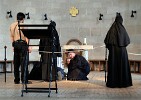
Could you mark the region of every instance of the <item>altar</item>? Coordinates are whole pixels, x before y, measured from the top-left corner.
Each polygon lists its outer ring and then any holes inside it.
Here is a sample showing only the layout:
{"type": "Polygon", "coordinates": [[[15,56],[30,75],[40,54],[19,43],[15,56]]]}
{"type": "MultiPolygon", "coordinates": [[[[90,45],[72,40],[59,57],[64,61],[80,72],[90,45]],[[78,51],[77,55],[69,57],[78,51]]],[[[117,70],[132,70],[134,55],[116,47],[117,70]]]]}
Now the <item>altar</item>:
{"type": "Polygon", "coordinates": [[[63,51],[66,52],[67,52],[68,49],[74,49],[79,52],[79,51],[82,52],[82,56],[84,56],[87,61],[88,59],[88,50],[92,50],[93,49],[93,45],[64,45],[62,48],[63,51]]]}
{"type": "Polygon", "coordinates": [[[89,50],[93,49],[93,45],[65,45],[61,48],[64,50],[71,49],[84,50],[89,50]]]}

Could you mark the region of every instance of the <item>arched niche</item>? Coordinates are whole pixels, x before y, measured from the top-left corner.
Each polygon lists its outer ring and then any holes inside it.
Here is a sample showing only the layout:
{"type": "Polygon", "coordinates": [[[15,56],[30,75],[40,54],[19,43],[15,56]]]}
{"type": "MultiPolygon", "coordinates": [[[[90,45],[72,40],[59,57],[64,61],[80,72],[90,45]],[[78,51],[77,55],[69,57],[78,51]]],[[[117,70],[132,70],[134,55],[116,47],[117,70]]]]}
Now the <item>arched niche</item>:
{"type": "Polygon", "coordinates": [[[74,45],[82,45],[82,41],[81,43],[78,39],[71,39],[65,44],[68,45],[72,44],[71,45],[73,44],[74,45]]]}
{"type": "MultiPolygon", "coordinates": [[[[65,44],[68,45],[82,45],[82,42],[77,39],[71,39],[65,44]]],[[[63,53],[63,57],[64,65],[65,67],[66,65],[67,54],[65,53],[63,53]]],[[[82,54],[81,50],[80,52],[75,52],[78,54],[82,55],[82,54]]]]}

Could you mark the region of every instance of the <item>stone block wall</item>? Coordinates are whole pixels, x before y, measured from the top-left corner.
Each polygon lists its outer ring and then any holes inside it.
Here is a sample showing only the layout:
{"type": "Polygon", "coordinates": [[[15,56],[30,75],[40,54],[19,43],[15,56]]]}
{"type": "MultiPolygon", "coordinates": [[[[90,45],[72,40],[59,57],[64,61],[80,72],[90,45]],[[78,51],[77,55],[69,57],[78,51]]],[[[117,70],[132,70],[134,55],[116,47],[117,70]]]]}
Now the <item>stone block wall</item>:
{"type": "MultiPolygon", "coordinates": [[[[140,54],[141,52],[141,21],[141,0],[0,0],[0,14],[1,12],[0,21],[0,54],[0,60],[4,60],[4,47],[6,44],[7,48],[7,59],[9,60],[13,59],[13,54],[10,40],[9,35],[10,34],[9,29],[10,24],[16,20],[16,14],[19,12],[29,13],[30,15],[30,19],[25,19],[25,23],[37,24],[39,23],[44,24],[48,23],[44,18],[44,14],[47,14],[49,18],[55,21],[57,25],[57,30],[59,34],[60,38],[60,42],[62,46],[66,44],[70,39],[77,39],[81,41],[82,43],[84,38],[87,38],[87,44],[93,45],[95,49],[89,51],[89,59],[104,59],[105,53],[105,48],[103,47],[104,43],[103,44],[104,40],[106,34],[110,27],[113,22],[116,15],[116,12],[120,12],[123,17],[124,21],[124,25],[130,37],[131,41],[131,43],[127,48],[129,54],[129,58],[132,59],[141,59],[141,55],[133,55],[129,53],[135,53],[140,54]],[[75,17],[72,17],[69,13],[69,9],[74,6],[79,10],[79,14],[75,17]],[[137,11],[134,18],[130,18],[132,9],[137,11]],[[8,12],[6,11],[12,11],[13,18],[8,18],[6,13],[8,12]],[[99,14],[102,13],[103,15],[102,20],[98,20],[99,18],[99,14]]],[[[30,55],[30,60],[35,60],[39,59],[39,54],[38,56],[37,52],[32,52],[30,55]]],[[[37,43],[38,45],[38,40],[32,40],[31,43],[37,43]]]]}

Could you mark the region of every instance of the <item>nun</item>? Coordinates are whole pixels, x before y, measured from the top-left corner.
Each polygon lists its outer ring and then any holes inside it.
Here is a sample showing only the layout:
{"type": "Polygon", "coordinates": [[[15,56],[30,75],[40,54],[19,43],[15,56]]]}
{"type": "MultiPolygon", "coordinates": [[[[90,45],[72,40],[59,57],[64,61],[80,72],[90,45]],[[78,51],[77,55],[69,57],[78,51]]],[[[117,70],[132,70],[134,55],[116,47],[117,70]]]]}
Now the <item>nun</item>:
{"type": "Polygon", "coordinates": [[[125,27],[122,25],[123,21],[123,19],[119,12],[117,14],[114,22],[107,33],[107,34],[104,41],[105,45],[109,52],[108,59],[108,70],[106,86],[112,88],[122,88],[132,86],[132,79],[129,64],[128,58],[128,54],[126,48],[130,43],[130,39],[127,32],[126,31],[125,27]]]}

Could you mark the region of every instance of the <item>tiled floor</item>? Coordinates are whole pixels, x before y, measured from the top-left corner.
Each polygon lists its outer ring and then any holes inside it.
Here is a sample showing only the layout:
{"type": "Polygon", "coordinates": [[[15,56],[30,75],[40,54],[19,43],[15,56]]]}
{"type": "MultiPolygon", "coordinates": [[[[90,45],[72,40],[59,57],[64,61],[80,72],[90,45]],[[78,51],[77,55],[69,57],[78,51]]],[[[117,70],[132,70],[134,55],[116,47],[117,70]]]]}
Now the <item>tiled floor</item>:
{"type": "MultiPolygon", "coordinates": [[[[18,84],[18,85],[13,83],[13,73],[7,73],[7,81],[5,84],[4,79],[4,73],[0,73],[0,100],[49,100],[47,99],[52,100],[114,100],[130,100],[141,100],[141,74],[133,74],[132,72],[133,85],[132,87],[124,88],[107,88],[105,85],[104,76],[104,72],[100,72],[92,71],[89,75],[89,80],[87,81],[71,81],[65,80],[59,81],[57,82],[58,86],[58,91],[57,95],[56,93],[53,89],[51,92],[50,97],[48,97],[48,93],[24,93],[24,95],[25,96],[21,97],[22,84],[18,84]]],[[[30,87],[48,87],[48,82],[36,81],[32,81],[33,83],[27,86],[30,87]]],[[[54,82],[52,82],[50,87],[54,87],[54,82]]]]}

